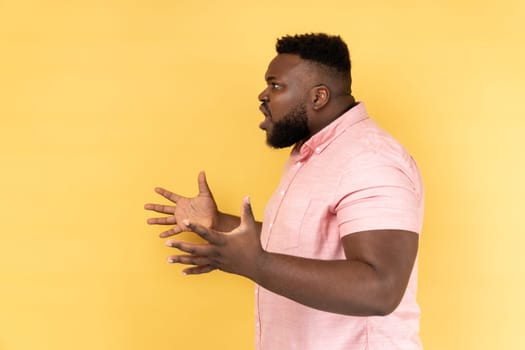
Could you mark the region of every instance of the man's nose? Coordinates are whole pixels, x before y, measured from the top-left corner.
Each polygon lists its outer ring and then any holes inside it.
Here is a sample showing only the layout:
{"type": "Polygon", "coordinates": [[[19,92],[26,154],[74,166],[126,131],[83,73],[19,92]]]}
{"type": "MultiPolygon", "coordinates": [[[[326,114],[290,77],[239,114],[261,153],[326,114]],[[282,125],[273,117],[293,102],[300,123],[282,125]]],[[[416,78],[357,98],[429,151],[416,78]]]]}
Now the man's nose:
{"type": "Polygon", "coordinates": [[[268,102],[269,100],[269,98],[267,92],[267,88],[263,90],[258,96],[258,100],[261,102],[268,102]]]}

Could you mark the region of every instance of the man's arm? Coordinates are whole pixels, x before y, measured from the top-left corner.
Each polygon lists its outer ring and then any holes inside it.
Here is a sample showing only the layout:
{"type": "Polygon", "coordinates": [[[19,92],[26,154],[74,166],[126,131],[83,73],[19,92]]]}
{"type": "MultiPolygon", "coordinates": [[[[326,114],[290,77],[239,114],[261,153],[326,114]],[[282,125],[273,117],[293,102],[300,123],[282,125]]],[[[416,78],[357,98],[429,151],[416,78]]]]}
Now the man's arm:
{"type": "Polygon", "coordinates": [[[218,232],[186,220],[183,224],[206,240],[209,244],[196,244],[180,241],[167,241],[168,245],[181,250],[191,255],[173,255],[169,261],[173,263],[196,265],[185,270],[187,274],[205,273],[217,269],[241,275],[251,279],[266,289],[310,307],[325,311],[356,316],[387,315],[396,308],[403,295],[414,264],[418,245],[418,235],[413,232],[398,230],[379,230],[354,233],[343,238],[346,260],[327,261],[317,260],[267,252],[263,250],[259,238],[260,226],[254,220],[249,201],[245,199],[239,226],[230,232],[218,232]]]}
{"type": "Polygon", "coordinates": [[[392,312],[398,305],[405,291],[415,258],[418,244],[418,235],[412,232],[395,230],[380,230],[355,233],[342,238],[347,260],[328,261],[314,260],[279,254],[266,253],[262,255],[260,267],[253,278],[256,283],[271,291],[316,309],[336,313],[358,316],[386,315],[392,312]]]}

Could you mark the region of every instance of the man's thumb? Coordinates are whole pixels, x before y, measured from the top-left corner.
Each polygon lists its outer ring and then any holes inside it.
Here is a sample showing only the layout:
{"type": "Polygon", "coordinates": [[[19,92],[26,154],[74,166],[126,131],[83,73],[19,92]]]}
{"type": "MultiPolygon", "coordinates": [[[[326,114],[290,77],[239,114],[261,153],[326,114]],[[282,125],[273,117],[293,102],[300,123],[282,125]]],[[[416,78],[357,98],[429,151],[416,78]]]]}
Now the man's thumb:
{"type": "Polygon", "coordinates": [[[242,204],[241,213],[241,225],[252,225],[255,223],[255,219],[253,213],[249,196],[246,196],[243,200],[242,204]]]}
{"type": "Polygon", "coordinates": [[[198,184],[199,194],[204,194],[211,195],[211,191],[208,185],[206,178],[205,172],[203,171],[201,171],[198,176],[198,184]]]}

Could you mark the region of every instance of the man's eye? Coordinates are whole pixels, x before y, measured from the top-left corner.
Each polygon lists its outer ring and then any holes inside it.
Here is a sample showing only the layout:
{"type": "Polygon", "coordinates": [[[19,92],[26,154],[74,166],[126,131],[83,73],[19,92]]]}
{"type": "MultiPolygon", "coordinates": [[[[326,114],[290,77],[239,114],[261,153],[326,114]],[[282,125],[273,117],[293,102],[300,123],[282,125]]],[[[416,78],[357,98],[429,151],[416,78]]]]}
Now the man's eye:
{"type": "Polygon", "coordinates": [[[272,89],[280,89],[281,87],[282,86],[278,83],[272,82],[271,85],[272,89]]]}

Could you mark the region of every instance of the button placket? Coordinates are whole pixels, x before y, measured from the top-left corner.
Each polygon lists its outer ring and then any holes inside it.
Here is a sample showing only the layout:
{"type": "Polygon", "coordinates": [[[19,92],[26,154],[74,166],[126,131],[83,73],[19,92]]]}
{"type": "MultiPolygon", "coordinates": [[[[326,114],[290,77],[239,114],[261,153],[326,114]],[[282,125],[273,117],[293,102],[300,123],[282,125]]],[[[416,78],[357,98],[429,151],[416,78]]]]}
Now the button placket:
{"type": "Polygon", "coordinates": [[[263,243],[264,249],[267,249],[272,235],[272,230],[278,213],[287,193],[287,192],[299,170],[301,169],[305,162],[299,160],[292,165],[290,164],[286,172],[282,178],[287,180],[282,182],[279,189],[275,191],[279,194],[278,198],[278,202],[270,222],[268,225],[268,229],[267,231],[266,238],[263,243]]]}

